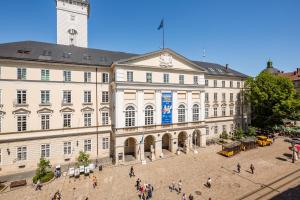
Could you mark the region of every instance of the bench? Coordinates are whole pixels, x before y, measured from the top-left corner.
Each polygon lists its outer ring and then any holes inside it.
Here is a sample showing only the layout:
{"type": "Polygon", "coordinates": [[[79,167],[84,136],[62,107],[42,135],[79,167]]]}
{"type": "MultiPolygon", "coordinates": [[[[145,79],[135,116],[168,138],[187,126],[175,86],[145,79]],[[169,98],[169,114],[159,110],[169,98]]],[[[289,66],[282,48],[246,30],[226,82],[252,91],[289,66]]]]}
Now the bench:
{"type": "Polygon", "coordinates": [[[10,188],[14,188],[22,186],[25,186],[27,184],[26,180],[20,180],[18,181],[14,181],[10,183],[10,188]]]}

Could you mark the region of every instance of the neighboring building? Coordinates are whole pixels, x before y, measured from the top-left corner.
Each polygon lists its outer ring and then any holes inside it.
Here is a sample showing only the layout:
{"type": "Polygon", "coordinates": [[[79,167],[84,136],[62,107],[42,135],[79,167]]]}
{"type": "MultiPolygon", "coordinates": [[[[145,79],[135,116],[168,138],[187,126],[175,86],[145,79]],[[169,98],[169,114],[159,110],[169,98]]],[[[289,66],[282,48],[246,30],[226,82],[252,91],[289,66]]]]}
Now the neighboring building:
{"type": "MultiPolygon", "coordinates": [[[[87,36],[78,24],[73,28],[79,36],[74,40],[65,39],[69,37],[73,39],[72,34],[58,39],[58,44],[53,44],[30,41],[0,44],[0,175],[35,169],[40,158],[45,157],[50,160],[52,165],[73,163],[81,150],[89,153],[92,159],[101,159],[112,158],[116,164],[126,162],[130,157],[139,160],[146,160],[149,156],[153,159],[157,159],[169,152],[175,153],[179,149],[187,152],[193,148],[206,145],[206,138],[217,137],[224,131],[233,132],[237,127],[246,128],[250,122],[249,111],[243,104],[243,92],[244,82],[247,76],[224,66],[216,64],[190,60],[169,49],[165,49],[141,55],[85,48],[87,44],[87,36]]],[[[88,18],[89,2],[81,0],[69,1],[57,0],[58,16],[63,13],[64,17],[58,17],[58,24],[69,17],[73,19],[70,9],[84,9],[82,18],[88,18]]],[[[58,36],[67,34],[71,26],[64,26],[64,30],[58,28],[58,36]]],[[[83,29],[88,24],[84,20],[83,29]]],[[[75,20],[80,17],[76,13],[75,20]]]]}
{"type": "Polygon", "coordinates": [[[267,63],[267,65],[266,69],[262,70],[265,72],[268,72],[275,75],[278,75],[282,73],[283,72],[278,69],[274,67],[273,66],[273,62],[269,59],[267,63]]]}
{"type": "Polygon", "coordinates": [[[281,75],[288,78],[293,81],[293,82],[296,92],[300,92],[300,68],[298,68],[293,72],[286,72],[282,74],[281,75]]]}

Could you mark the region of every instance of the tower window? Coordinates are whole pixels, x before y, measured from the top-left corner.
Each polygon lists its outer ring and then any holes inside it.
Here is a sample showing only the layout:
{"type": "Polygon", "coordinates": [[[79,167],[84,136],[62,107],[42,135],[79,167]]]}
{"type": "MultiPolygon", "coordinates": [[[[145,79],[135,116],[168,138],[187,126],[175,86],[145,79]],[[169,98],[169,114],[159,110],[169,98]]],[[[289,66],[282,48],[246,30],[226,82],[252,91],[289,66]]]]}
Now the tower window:
{"type": "Polygon", "coordinates": [[[70,17],[71,21],[75,21],[76,17],[75,19],[75,15],[71,15],[70,17]]]}

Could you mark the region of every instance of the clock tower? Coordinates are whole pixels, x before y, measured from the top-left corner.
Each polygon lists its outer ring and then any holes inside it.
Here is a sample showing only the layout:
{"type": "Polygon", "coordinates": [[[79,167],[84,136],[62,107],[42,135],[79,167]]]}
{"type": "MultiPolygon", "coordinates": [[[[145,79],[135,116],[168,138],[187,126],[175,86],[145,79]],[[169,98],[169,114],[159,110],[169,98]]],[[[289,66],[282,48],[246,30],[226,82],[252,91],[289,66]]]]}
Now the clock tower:
{"type": "Polygon", "coordinates": [[[70,45],[88,48],[88,22],[90,5],[89,0],[56,0],[57,14],[57,44],[70,45]]]}

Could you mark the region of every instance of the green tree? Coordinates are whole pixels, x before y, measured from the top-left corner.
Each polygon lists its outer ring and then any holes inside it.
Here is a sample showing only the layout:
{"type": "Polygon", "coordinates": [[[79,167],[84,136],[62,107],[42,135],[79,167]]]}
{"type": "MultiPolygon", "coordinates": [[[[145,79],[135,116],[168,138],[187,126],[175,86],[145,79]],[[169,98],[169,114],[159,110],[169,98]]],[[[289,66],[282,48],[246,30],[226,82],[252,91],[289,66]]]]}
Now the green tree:
{"type": "Polygon", "coordinates": [[[82,151],[81,152],[80,150],[79,155],[77,159],[77,165],[80,166],[82,165],[87,166],[90,164],[89,156],[90,155],[82,151]]]}
{"type": "Polygon", "coordinates": [[[239,139],[243,138],[244,134],[244,133],[243,129],[239,128],[235,131],[234,137],[237,139],[239,139]]]}
{"type": "Polygon", "coordinates": [[[51,169],[50,161],[45,159],[46,158],[41,158],[39,163],[38,164],[38,168],[37,168],[35,176],[33,178],[33,182],[35,183],[39,180],[43,183],[48,181],[52,179],[54,175],[51,169]]]}
{"type": "Polygon", "coordinates": [[[249,127],[248,129],[247,136],[256,136],[256,128],[254,127],[249,127]]]}
{"type": "Polygon", "coordinates": [[[221,135],[220,136],[221,139],[228,139],[228,135],[226,131],[223,131],[221,135]]]}
{"type": "Polygon", "coordinates": [[[252,117],[251,121],[253,125],[260,128],[271,128],[275,126],[273,125],[278,125],[282,124],[282,120],[286,118],[291,119],[291,118],[295,119],[300,116],[300,100],[299,96],[295,94],[295,90],[293,84],[290,80],[286,78],[281,76],[277,76],[267,72],[262,72],[255,78],[250,77],[246,82],[246,95],[247,101],[251,103],[252,117]]]}

